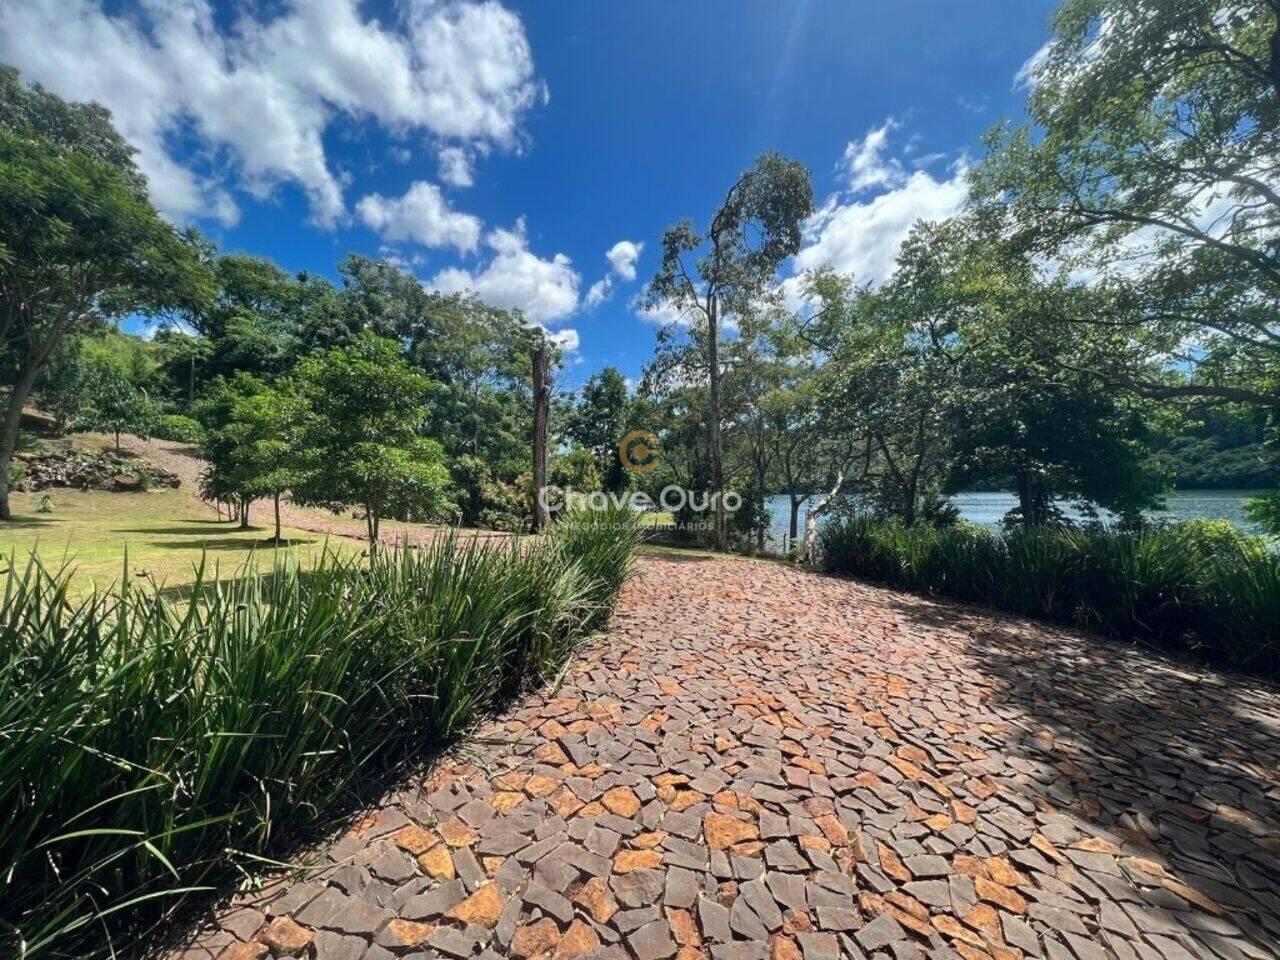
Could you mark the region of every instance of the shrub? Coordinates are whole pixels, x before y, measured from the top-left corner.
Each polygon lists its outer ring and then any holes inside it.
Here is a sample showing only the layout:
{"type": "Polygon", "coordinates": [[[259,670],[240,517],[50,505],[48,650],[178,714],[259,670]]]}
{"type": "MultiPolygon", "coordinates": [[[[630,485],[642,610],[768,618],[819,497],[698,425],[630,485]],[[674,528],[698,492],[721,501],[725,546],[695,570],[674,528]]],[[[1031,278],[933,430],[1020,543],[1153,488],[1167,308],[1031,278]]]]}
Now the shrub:
{"type": "Polygon", "coordinates": [[[905,527],[898,521],[853,514],[834,519],[820,531],[820,551],[828,571],[862,576],[911,589],[929,591],[1030,616],[1085,627],[1113,637],[1150,642],[1236,668],[1268,675],[1280,674],[1280,557],[1271,541],[1242,534],[1225,523],[1195,521],[1123,531],[1100,527],[1015,529],[1000,533],[964,525],[940,529],[927,526],[905,527]]]}
{"type": "Polygon", "coordinates": [[[197,444],[204,442],[205,433],[202,426],[196,419],[177,414],[168,414],[157,418],[152,431],[154,436],[161,439],[180,443],[197,444]]]}
{"type": "Polygon", "coordinates": [[[126,940],[182,893],[227,877],[238,859],[249,862],[328,820],[360,785],[461,730],[506,693],[558,670],[575,643],[606,614],[629,564],[635,528],[573,517],[541,543],[497,545],[451,539],[429,550],[386,551],[366,567],[331,555],[307,573],[292,565],[223,582],[201,571],[185,600],[128,584],[80,602],[67,599],[68,574],[44,570],[35,559],[6,572],[0,620],[0,809],[6,810],[6,828],[0,832],[0,955],[24,942],[26,955],[104,955],[103,929],[126,940]]]}
{"type": "Polygon", "coordinates": [[[1258,497],[1251,498],[1245,502],[1245,513],[1247,518],[1267,532],[1274,534],[1280,534],[1280,492],[1271,492],[1258,497]]]}

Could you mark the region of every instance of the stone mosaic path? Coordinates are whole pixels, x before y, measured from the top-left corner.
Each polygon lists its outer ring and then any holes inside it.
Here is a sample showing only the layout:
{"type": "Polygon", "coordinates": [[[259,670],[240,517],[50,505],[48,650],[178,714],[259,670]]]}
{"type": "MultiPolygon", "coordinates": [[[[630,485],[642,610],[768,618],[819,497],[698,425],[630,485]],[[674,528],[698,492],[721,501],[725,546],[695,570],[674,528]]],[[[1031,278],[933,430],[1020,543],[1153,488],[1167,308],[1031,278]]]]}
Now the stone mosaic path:
{"type": "Polygon", "coordinates": [[[585,650],[555,694],[529,699],[485,727],[421,784],[402,790],[323,853],[330,868],[235,904],[180,953],[186,960],[308,956],[321,960],[496,957],[622,960],[796,960],[1043,957],[1054,960],[1280,957],[1280,693],[1263,685],[1174,665],[1117,645],[767,563],[645,558],[616,615],[610,640],[585,650]]]}

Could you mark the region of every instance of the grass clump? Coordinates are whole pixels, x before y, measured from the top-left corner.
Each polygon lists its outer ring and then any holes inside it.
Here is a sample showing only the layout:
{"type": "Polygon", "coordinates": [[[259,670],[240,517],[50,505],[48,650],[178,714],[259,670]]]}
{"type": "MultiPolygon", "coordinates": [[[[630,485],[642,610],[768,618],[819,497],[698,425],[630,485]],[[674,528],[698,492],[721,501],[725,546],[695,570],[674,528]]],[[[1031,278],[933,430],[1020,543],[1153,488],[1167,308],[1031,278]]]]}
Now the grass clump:
{"type": "Polygon", "coordinates": [[[1148,642],[1177,652],[1191,653],[1217,664],[1273,677],[1280,676],[1280,555],[1268,539],[1245,535],[1222,523],[1191,521],[1128,532],[1099,527],[993,531],[963,524],[951,527],[904,526],[898,521],[857,514],[836,518],[820,530],[820,549],[826,569],[1094,630],[1116,638],[1148,642]]]}
{"type": "Polygon", "coordinates": [[[152,586],[133,584],[74,600],[67,571],[49,571],[34,557],[4,574],[0,629],[0,868],[0,955],[89,956],[130,941],[192,889],[224,880],[234,860],[270,854],[344,807],[356,786],[456,733],[515,689],[555,673],[578,642],[607,615],[629,566],[637,530],[630,520],[569,517],[539,542],[484,543],[454,538],[425,550],[390,550],[369,564],[331,553],[305,572],[296,562],[222,583],[200,571],[188,593],[177,599],[152,586]]]}

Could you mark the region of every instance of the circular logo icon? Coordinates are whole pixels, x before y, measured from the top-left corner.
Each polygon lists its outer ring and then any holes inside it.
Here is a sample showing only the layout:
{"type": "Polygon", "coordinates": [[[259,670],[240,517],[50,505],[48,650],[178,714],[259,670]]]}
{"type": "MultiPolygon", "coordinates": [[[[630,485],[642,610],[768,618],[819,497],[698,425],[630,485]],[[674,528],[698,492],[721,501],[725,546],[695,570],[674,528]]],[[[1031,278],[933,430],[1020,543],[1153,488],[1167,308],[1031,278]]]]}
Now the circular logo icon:
{"type": "Polygon", "coordinates": [[[620,462],[625,469],[634,473],[648,473],[656,469],[660,456],[660,440],[654,433],[644,430],[638,430],[627,433],[621,440],[618,447],[620,462]]]}

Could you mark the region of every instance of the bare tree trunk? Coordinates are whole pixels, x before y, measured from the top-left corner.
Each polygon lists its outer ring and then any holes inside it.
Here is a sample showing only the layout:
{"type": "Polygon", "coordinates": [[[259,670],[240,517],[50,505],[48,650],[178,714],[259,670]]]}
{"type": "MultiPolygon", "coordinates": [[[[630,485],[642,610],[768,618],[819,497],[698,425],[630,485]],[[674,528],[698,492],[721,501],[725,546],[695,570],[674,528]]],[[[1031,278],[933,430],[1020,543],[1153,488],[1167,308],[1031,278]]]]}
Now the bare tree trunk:
{"type": "Polygon", "coordinates": [[[789,493],[790,505],[789,538],[793,543],[796,539],[798,534],[798,521],[799,509],[805,498],[799,498],[793,493],[789,493]]]}
{"type": "Polygon", "coordinates": [[[275,490],[273,499],[274,503],[275,539],[277,545],[281,540],[281,522],[280,505],[281,495],[279,490],[275,490]]]}
{"type": "Polygon", "coordinates": [[[239,506],[239,529],[244,530],[248,530],[250,526],[249,521],[249,512],[250,500],[246,497],[241,499],[239,506]]]}
{"type": "Polygon", "coordinates": [[[844,464],[838,468],[835,482],[829,493],[809,510],[805,518],[804,537],[801,553],[804,562],[811,563],[816,560],[816,534],[818,521],[830,510],[835,499],[840,493],[845,481],[845,475],[844,464]]]}
{"type": "Polygon", "coordinates": [[[762,514],[759,518],[760,522],[756,530],[757,552],[761,554],[765,553],[768,521],[770,517],[765,499],[763,478],[757,478],[757,492],[761,499],[762,514]]]}
{"type": "Polygon", "coordinates": [[[1034,469],[1021,465],[1016,472],[1016,482],[1022,526],[1028,530],[1043,525],[1046,521],[1044,499],[1041,490],[1037,488],[1037,479],[1034,469]]]}
{"type": "Polygon", "coordinates": [[[721,445],[720,402],[720,374],[718,358],[718,297],[713,294],[708,297],[708,370],[709,376],[708,425],[710,482],[714,509],[714,547],[718,550],[726,550],[727,544],[723,496],[723,469],[721,445]]]}
{"type": "Polygon", "coordinates": [[[19,435],[23,408],[34,384],[38,370],[32,365],[28,365],[20,374],[10,392],[9,400],[0,434],[0,520],[7,521],[12,519],[8,487],[8,475],[16,448],[19,435]]]}
{"type": "Polygon", "coordinates": [[[548,346],[545,337],[540,336],[533,354],[533,432],[532,445],[534,489],[533,532],[540,533],[546,530],[549,524],[549,510],[545,501],[547,440],[550,399],[549,369],[550,361],[548,346]]]}
{"type": "Polygon", "coordinates": [[[369,545],[370,561],[374,559],[377,553],[379,537],[380,505],[365,504],[365,513],[366,528],[369,545]]]}

